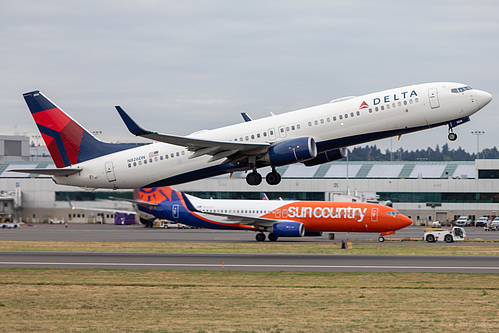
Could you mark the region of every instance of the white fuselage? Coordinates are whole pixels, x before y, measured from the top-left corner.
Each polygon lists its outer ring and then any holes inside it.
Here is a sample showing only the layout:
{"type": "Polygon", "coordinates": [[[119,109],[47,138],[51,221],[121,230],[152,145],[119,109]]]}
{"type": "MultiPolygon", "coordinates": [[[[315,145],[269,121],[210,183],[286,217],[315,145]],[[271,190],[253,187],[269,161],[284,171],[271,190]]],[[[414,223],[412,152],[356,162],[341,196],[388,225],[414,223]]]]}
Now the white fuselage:
{"type": "MultiPolygon", "coordinates": [[[[465,86],[465,84],[440,82],[408,86],[356,97],[340,99],[329,103],[295,111],[211,130],[194,133],[188,137],[222,141],[263,142],[272,143],[300,137],[313,137],[320,152],[379,139],[391,136],[447,124],[451,121],[469,116],[475,113],[490,101],[490,94],[477,90],[467,90],[452,94],[451,89],[465,86]]],[[[147,145],[122,151],[71,166],[84,169],[80,173],[69,176],[54,176],[54,180],[59,184],[93,188],[129,189],[165,185],[171,185],[209,177],[232,170],[222,170],[223,159],[209,162],[210,156],[202,156],[190,159],[191,153],[185,147],[161,143],[147,145]]]]}

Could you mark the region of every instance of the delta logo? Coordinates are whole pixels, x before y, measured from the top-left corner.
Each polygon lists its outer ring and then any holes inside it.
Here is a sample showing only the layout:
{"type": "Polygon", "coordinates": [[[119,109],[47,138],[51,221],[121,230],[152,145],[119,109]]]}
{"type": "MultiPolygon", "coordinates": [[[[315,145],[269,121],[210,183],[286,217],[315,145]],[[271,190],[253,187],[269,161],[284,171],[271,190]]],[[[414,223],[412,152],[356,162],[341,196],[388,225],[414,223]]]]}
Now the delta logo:
{"type": "Polygon", "coordinates": [[[359,107],[359,111],[360,110],[370,107],[369,106],[364,100],[359,107]]]}

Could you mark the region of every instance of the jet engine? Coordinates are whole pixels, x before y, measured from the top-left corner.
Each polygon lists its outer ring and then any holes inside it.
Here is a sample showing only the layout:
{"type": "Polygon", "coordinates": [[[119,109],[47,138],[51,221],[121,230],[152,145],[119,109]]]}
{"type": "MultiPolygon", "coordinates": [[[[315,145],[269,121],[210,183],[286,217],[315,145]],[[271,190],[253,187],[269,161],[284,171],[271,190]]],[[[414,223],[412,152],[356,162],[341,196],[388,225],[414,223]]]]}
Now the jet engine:
{"type": "Polygon", "coordinates": [[[302,137],[281,142],[271,147],[264,157],[264,160],[268,162],[273,166],[281,166],[313,159],[317,156],[317,147],[314,139],[310,137],[302,137]]]}
{"type": "Polygon", "coordinates": [[[306,166],[313,166],[333,161],[346,157],[347,153],[347,149],[345,148],[338,148],[340,149],[336,149],[320,153],[314,158],[310,160],[303,162],[306,166]]]}
{"type": "Polygon", "coordinates": [[[278,237],[300,237],[304,236],[305,232],[305,228],[303,223],[297,222],[278,222],[280,223],[275,223],[273,226],[273,234],[278,237]]]}

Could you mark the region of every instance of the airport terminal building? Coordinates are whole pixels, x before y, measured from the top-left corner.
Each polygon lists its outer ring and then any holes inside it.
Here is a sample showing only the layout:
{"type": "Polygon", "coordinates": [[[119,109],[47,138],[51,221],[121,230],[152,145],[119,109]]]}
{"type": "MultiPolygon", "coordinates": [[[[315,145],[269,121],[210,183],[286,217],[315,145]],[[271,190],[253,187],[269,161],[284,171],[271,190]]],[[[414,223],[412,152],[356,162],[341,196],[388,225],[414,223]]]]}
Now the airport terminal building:
{"type": "MultiPolygon", "coordinates": [[[[415,225],[426,224],[435,220],[444,221],[452,220],[461,215],[470,215],[475,218],[485,215],[496,215],[499,210],[499,160],[478,160],[467,162],[435,162],[429,161],[407,162],[402,161],[386,162],[350,162],[342,160],[311,167],[307,167],[300,163],[277,168],[283,180],[277,187],[264,184],[254,187],[247,185],[243,172],[177,185],[175,188],[203,198],[232,198],[259,199],[261,192],[265,192],[270,199],[328,200],[391,201],[394,207],[413,219],[415,225]]],[[[109,196],[133,198],[133,190],[98,190],[90,191],[74,187],[56,185],[49,176],[9,172],[10,169],[55,167],[44,146],[31,147],[27,136],[0,136],[0,212],[3,217],[32,222],[47,222],[54,218],[68,222],[91,223],[99,222],[112,223],[112,210],[132,210],[131,203],[107,200],[109,196]],[[82,208],[102,209],[102,211],[87,211],[82,208]],[[68,200],[77,208],[72,210],[68,200]]],[[[260,171],[264,176],[269,169],[260,171]]]]}

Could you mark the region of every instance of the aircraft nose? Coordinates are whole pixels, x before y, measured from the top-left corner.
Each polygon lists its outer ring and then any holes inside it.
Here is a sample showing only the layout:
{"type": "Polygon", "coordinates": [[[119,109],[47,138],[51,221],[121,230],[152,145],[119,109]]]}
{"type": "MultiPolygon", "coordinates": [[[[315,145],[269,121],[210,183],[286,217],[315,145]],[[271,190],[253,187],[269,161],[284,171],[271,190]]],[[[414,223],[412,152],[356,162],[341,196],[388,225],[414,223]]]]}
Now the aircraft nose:
{"type": "Polygon", "coordinates": [[[402,228],[404,228],[408,226],[412,225],[413,221],[408,217],[404,215],[403,215],[400,220],[401,224],[402,224],[402,228]]]}
{"type": "Polygon", "coordinates": [[[492,99],[492,95],[489,93],[484,91],[478,90],[476,90],[474,94],[477,100],[479,107],[482,108],[488,104],[492,99]]]}

